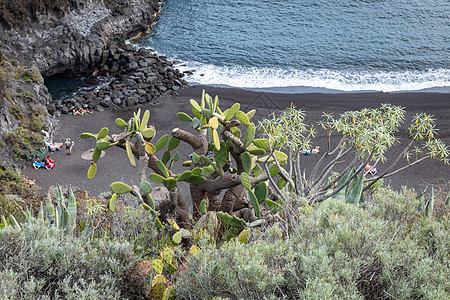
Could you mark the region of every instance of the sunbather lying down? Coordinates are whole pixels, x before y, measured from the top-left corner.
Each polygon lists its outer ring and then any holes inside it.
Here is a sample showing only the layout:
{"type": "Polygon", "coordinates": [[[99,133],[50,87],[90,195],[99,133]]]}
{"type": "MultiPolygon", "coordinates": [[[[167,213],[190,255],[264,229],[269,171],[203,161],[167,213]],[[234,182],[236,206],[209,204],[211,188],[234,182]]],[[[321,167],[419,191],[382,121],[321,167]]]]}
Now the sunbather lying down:
{"type": "Polygon", "coordinates": [[[379,174],[378,173],[376,168],[371,166],[368,163],[365,167],[364,172],[364,174],[375,175],[379,174]]]}
{"type": "Polygon", "coordinates": [[[81,109],[76,110],[78,109],[73,109],[73,111],[72,112],[74,116],[79,115],[83,115],[87,113],[90,114],[94,113],[91,111],[85,110],[87,109],[79,108],[81,109]]]}
{"type": "Polygon", "coordinates": [[[309,151],[310,150],[305,150],[305,149],[300,151],[300,153],[305,154],[303,155],[307,155],[316,154],[320,152],[319,147],[320,149],[320,146],[316,146],[313,150],[309,151]]]}

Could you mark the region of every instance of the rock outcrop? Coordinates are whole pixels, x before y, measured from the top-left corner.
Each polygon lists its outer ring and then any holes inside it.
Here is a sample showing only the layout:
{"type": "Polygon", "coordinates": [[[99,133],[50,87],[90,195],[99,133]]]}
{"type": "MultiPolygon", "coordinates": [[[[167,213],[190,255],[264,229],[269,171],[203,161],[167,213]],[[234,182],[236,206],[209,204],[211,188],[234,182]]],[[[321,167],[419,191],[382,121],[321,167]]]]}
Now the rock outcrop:
{"type": "Polygon", "coordinates": [[[140,32],[147,30],[154,20],[160,7],[160,2],[153,0],[24,0],[17,1],[0,0],[0,47],[5,54],[17,58],[25,65],[36,66],[44,77],[62,73],[84,74],[93,71],[98,64],[102,65],[108,57],[110,45],[122,43],[126,39],[140,32]]]}

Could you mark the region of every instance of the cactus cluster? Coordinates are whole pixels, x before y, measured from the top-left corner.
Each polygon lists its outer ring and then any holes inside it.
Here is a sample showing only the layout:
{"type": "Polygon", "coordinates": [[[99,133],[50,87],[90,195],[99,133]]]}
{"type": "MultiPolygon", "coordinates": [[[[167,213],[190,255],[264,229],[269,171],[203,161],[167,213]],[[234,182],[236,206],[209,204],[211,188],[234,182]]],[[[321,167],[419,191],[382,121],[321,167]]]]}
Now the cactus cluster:
{"type": "MultiPolygon", "coordinates": [[[[22,211],[23,214],[27,223],[38,222],[43,223],[47,223],[51,226],[54,226],[68,235],[72,234],[76,224],[77,206],[75,197],[72,189],[69,189],[69,194],[66,200],[64,196],[61,187],[58,185],[56,189],[56,196],[57,208],[53,205],[50,193],[48,195],[46,205],[44,210],[42,203],[37,217],[34,217],[31,207],[27,209],[26,212],[22,211]]],[[[20,229],[21,227],[13,215],[9,215],[9,224],[12,226],[20,229]]],[[[5,227],[9,226],[5,216],[2,216],[2,221],[5,227]]]]}
{"type": "Polygon", "coordinates": [[[160,137],[156,143],[152,143],[156,133],[155,127],[148,125],[150,112],[146,110],[141,118],[140,110],[128,121],[118,118],[115,123],[123,128],[124,132],[109,136],[109,128],[102,128],[97,134],[87,133],[80,134],[82,138],[95,138],[96,145],[91,165],[88,172],[88,177],[93,179],[97,170],[97,165],[101,152],[113,146],[125,149],[131,165],[136,166],[136,158],[139,162],[140,186],[132,186],[118,182],[111,184],[112,197],[108,204],[109,209],[114,210],[119,194],[131,193],[139,199],[144,207],[156,216],[157,227],[174,215],[177,222],[183,228],[191,228],[188,212],[183,196],[179,191],[178,184],[184,182],[189,183],[195,220],[208,211],[221,211],[249,223],[261,216],[260,205],[264,203],[272,210],[278,210],[281,204],[268,199],[268,187],[265,182],[270,175],[260,166],[263,162],[272,169],[277,166],[286,164],[287,155],[280,151],[272,151],[267,139],[255,139],[256,127],[251,121],[256,111],[242,112],[239,102],[224,110],[220,110],[218,97],[213,98],[203,91],[200,102],[190,99],[192,115],[182,112],[176,114],[179,119],[186,122],[195,130],[197,134],[178,128],[172,130],[172,137],[166,134],[160,137]],[[172,171],[173,164],[181,158],[179,152],[174,152],[181,141],[188,143],[192,148],[191,159],[182,164],[190,170],[177,174],[172,171]],[[151,196],[152,186],[146,179],[165,185],[168,189],[170,198],[155,204],[151,196]],[[153,171],[147,178],[146,171],[148,167],[153,171]],[[162,152],[161,156],[157,156],[158,152],[162,152]]]}

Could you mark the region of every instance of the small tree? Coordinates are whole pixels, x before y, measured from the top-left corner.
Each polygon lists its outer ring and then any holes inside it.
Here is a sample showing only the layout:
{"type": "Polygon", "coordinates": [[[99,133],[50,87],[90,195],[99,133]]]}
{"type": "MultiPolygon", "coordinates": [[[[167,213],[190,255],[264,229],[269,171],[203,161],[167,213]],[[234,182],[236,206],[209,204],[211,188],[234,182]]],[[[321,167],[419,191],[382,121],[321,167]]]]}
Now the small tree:
{"type": "Polygon", "coordinates": [[[435,138],[436,134],[435,123],[433,117],[424,113],[418,114],[413,118],[408,131],[411,139],[399,156],[380,174],[372,175],[364,171],[367,164],[372,163],[374,168],[378,163],[386,160],[385,153],[398,142],[397,134],[405,120],[405,111],[403,107],[383,103],[381,107],[373,109],[367,108],[357,111],[348,111],[335,118],[330,114],[323,113],[323,120],[318,124],[327,134],[327,148],[312,170],[304,170],[301,163],[302,153],[306,149],[311,149],[312,141],[316,132],[314,128],[305,123],[305,113],[292,106],[278,115],[273,114],[272,119],[264,119],[258,125],[267,139],[264,140],[272,158],[273,164],[267,158],[263,164],[266,171],[271,175],[270,182],[274,192],[280,199],[286,200],[292,194],[305,198],[308,203],[320,202],[331,197],[344,197],[350,202],[358,202],[364,191],[370,188],[379,180],[393,175],[429,158],[434,158],[449,164],[449,152],[447,146],[440,140],[435,138]],[[283,168],[274,154],[277,149],[288,153],[287,166],[283,168]],[[398,168],[398,163],[402,158],[406,158],[407,165],[398,168]],[[337,173],[334,168],[339,164],[343,172],[337,173]],[[339,141],[333,146],[332,137],[337,137],[339,141]],[[279,176],[278,182],[274,181],[279,176]],[[347,164],[342,165],[343,161],[347,164]]]}
{"type": "MultiPolygon", "coordinates": [[[[256,154],[260,153],[265,154],[264,150],[256,148],[252,145],[255,135],[256,125],[250,122],[251,117],[255,114],[255,110],[245,113],[241,111],[238,102],[222,113],[218,105],[219,101],[218,97],[213,98],[203,92],[200,103],[191,99],[193,117],[181,112],[176,115],[180,120],[188,122],[190,127],[197,131],[198,135],[176,127],[171,133],[172,137],[164,134],[155,144],[151,144],[156,132],[155,128],[148,124],[150,111],[145,111],[142,117],[140,110],[128,121],[118,118],[115,123],[124,129],[123,133],[109,135],[109,129],[105,127],[98,134],[82,133],[81,138],[95,138],[96,144],[91,165],[88,171],[88,177],[93,178],[97,171],[97,163],[103,151],[115,146],[126,150],[131,165],[136,166],[136,158],[139,162],[140,186],[130,186],[124,183],[118,182],[110,184],[113,195],[109,203],[109,208],[114,210],[118,195],[130,192],[141,200],[145,207],[160,218],[164,222],[173,214],[182,227],[191,228],[187,204],[178,186],[181,181],[189,183],[195,219],[207,211],[221,211],[228,214],[218,214],[226,222],[233,224],[244,224],[242,220],[237,220],[232,217],[242,218],[246,221],[254,221],[260,215],[259,204],[268,200],[266,186],[267,174],[263,172],[257,160],[256,154]],[[191,170],[176,175],[172,170],[173,163],[179,160],[179,153],[172,154],[181,141],[188,143],[192,148],[192,160],[185,163],[191,170]],[[146,181],[148,168],[154,172],[148,176],[151,180],[165,185],[169,191],[169,198],[159,203],[154,203],[151,195],[152,185],[146,181]],[[166,150],[159,159],[156,154],[167,146],[166,150]],[[246,126],[245,136],[238,127],[246,126]],[[250,201],[248,201],[247,190],[250,196],[250,201]],[[223,191],[223,197],[219,197],[223,191]]],[[[277,152],[284,161],[288,157],[277,152]]]]}

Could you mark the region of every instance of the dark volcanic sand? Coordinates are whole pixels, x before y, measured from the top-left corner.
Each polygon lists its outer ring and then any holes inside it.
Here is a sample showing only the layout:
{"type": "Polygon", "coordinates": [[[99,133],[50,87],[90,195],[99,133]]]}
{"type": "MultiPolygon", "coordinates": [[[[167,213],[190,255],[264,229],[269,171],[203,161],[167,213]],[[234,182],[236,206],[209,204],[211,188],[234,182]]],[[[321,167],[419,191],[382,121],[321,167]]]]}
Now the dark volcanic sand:
{"type": "MultiPolygon", "coordinates": [[[[236,102],[241,103],[241,110],[246,111],[255,108],[258,112],[253,121],[257,120],[273,112],[290,106],[291,102],[298,108],[306,112],[308,123],[317,123],[321,118],[322,111],[333,112],[335,116],[347,110],[357,110],[364,107],[376,107],[383,103],[389,103],[406,107],[408,121],[414,113],[423,112],[435,115],[439,136],[446,144],[450,146],[450,94],[430,93],[366,93],[334,94],[277,94],[254,92],[238,89],[197,86],[182,89],[179,96],[164,95],[157,100],[161,103],[154,105],[144,105],[142,109],[149,109],[151,114],[149,123],[155,126],[157,130],[156,139],[177,127],[189,129],[188,124],[177,119],[176,112],[183,111],[191,114],[189,99],[193,98],[199,101],[203,89],[212,96],[218,95],[221,109],[227,108],[236,102]]],[[[126,120],[139,108],[134,108],[121,111],[95,112],[91,115],[79,116],[62,115],[59,119],[59,129],[53,141],[58,142],[69,136],[75,143],[72,156],[66,156],[65,149],[50,154],[56,165],[54,170],[33,169],[31,165],[23,171],[31,179],[36,179],[36,183],[42,188],[41,192],[45,194],[50,186],[57,184],[85,189],[94,197],[109,189],[109,185],[116,180],[130,184],[139,182],[138,170],[131,167],[125,152],[120,149],[108,149],[104,157],[99,160],[97,177],[89,181],[86,174],[91,162],[82,159],[81,154],[95,146],[94,139],[82,140],[79,136],[81,132],[97,133],[104,126],[108,127],[113,134],[123,131],[113,122],[118,116],[126,120]]],[[[442,184],[450,182],[450,167],[438,161],[428,159],[384,181],[397,189],[405,185],[418,190],[429,184],[442,184]]],[[[181,165],[191,151],[189,147],[181,143],[178,149],[181,155],[175,171],[181,172],[185,170],[181,165]]],[[[403,149],[400,144],[387,153],[388,161],[393,161],[403,149]]],[[[303,165],[308,167],[318,160],[319,155],[305,157],[303,165]]],[[[319,130],[315,145],[325,146],[324,132],[319,130]]],[[[383,170],[383,165],[378,165],[378,171],[383,170]]],[[[183,192],[188,194],[188,189],[183,186],[183,192]]],[[[401,144],[405,145],[405,139],[401,144]]]]}

